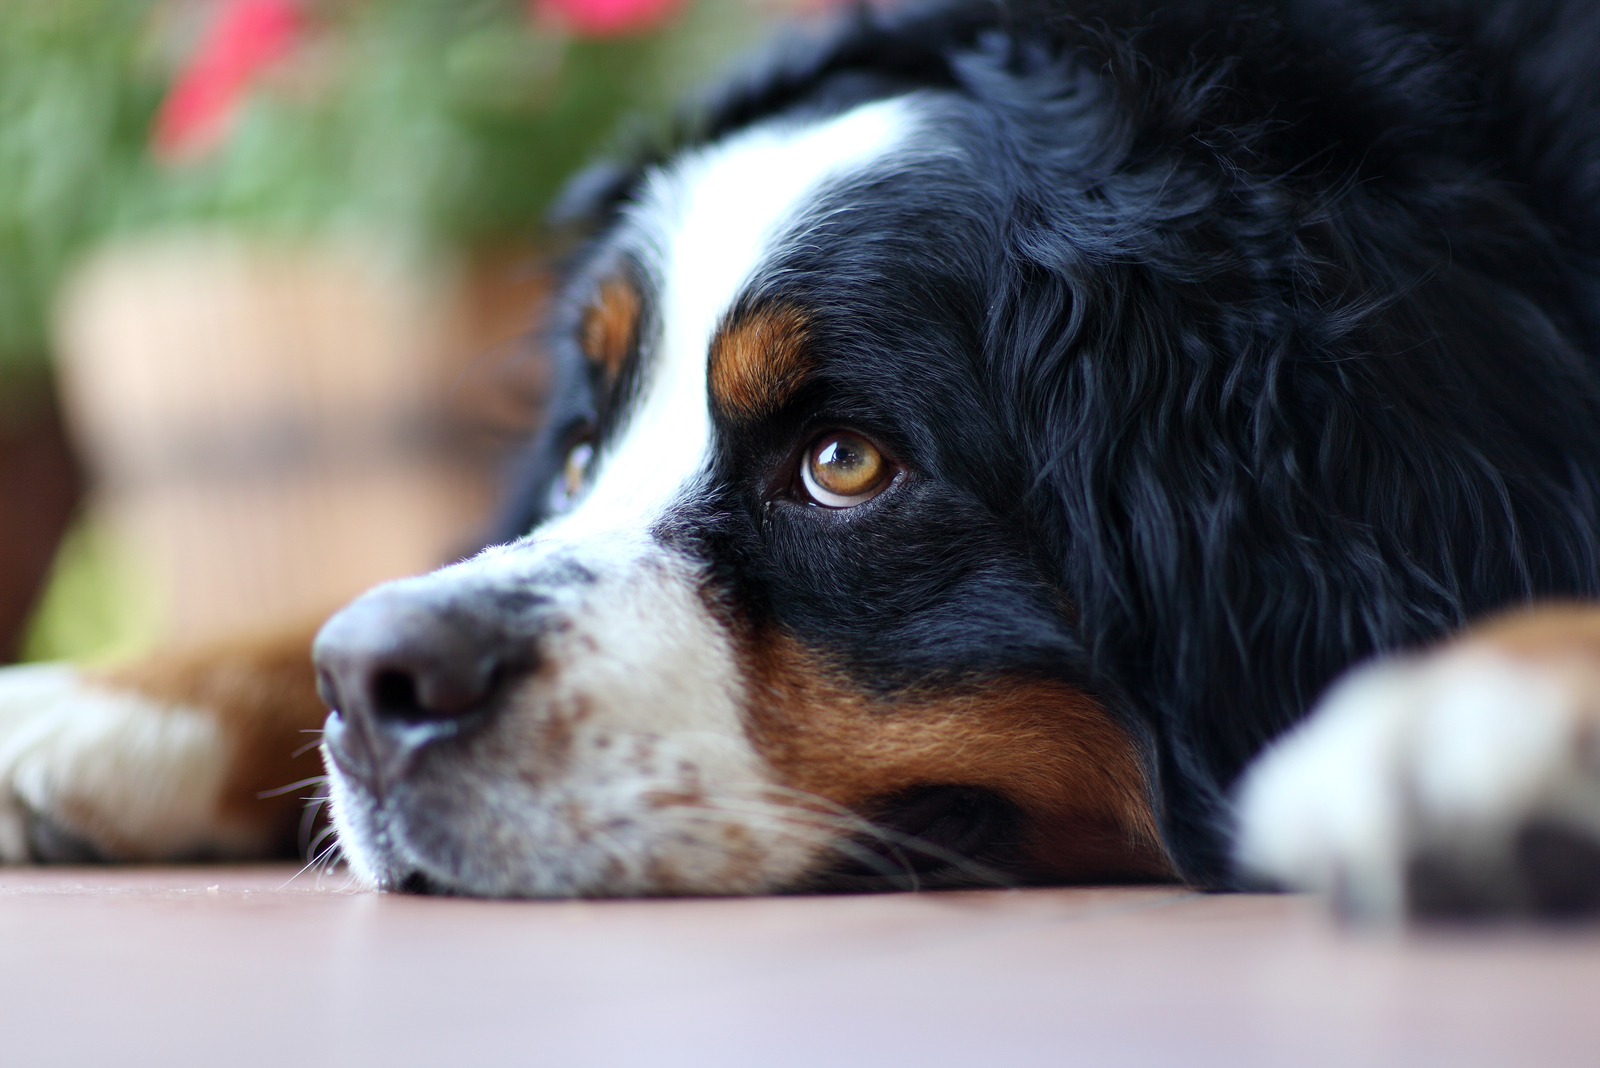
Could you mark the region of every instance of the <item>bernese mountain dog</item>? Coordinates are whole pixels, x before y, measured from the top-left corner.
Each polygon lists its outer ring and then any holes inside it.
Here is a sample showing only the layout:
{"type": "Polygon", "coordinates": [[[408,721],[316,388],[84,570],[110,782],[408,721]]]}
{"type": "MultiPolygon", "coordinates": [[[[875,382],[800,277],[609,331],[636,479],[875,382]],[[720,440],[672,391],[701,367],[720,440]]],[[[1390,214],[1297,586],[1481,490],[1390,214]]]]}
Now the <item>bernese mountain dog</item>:
{"type": "Polygon", "coordinates": [[[1382,916],[1417,909],[1577,910],[1600,903],[1600,610],[1580,606],[1600,593],[1600,12],[1590,0],[958,0],[855,10],[765,51],[695,106],[670,136],[579,176],[556,210],[583,233],[544,339],[559,382],[491,547],[432,574],[382,585],[332,617],[306,660],[302,638],[173,654],[111,672],[32,666],[0,675],[0,855],[10,860],[264,855],[293,842],[297,801],[257,798],[292,778],[300,729],[320,725],[339,851],[359,878],[386,889],[522,896],[690,894],[1172,879],[1211,889],[1266,884],[1331,890],[1353,911],[1382,916]]]}

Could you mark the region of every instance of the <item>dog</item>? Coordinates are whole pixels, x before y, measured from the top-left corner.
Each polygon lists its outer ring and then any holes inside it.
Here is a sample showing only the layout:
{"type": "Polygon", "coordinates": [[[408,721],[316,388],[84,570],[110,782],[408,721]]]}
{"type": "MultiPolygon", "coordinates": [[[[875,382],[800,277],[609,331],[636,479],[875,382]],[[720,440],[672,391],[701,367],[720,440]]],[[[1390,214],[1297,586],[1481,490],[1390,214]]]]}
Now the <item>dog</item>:
{"type": "Polygon", "coordinates": [[[0,676],[0,856],[11,861],[263,856],[293,847],[299,800],[259,796],[293,778],[300,731],[320,725],[339,851],[360,881],[383,889],[503,896],[719,894],[1080,881],[1178,880],[1212,890],[1264,884],[1329,891],[1354,912],[1584,909],[1600,901],[1600,610],[1600,451],[1600,9],[1582,0],[1271,0],[1245,5],[1188,0],[948,1],[854,11],[763,52],[704,98],[662,143],[621,154],[575,178],[556,213],[584,233],[543,336],[558,382],[491,547],[439,571],[377,587],[326,622],[307,661],[304,635],[173,654],[110,672],[33,665],[0,676]]]}

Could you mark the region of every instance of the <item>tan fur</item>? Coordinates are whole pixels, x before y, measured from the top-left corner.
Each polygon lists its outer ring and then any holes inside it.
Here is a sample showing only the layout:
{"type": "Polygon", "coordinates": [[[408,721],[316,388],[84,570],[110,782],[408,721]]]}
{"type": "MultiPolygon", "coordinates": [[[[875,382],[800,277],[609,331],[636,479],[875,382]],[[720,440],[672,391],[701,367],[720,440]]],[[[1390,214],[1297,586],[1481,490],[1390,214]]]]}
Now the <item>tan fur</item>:
{"type": "Polygon", "coordinates": [[[722,412],[741,421],[754,421],[777,410],[792,397],[812,368],[807,353],[807,323],[801,312],[785,305],[761,309],[722,326],[711,344],[709,380],[713,401],[722,412]]]}
{"type": "Polygon", "coordinates": [[[131,691],[165,704],[187,707],[212,716],[231,747],[231,763],[219,807],[226,819],[270,828],[281,852],[293,852],[306,789],[263,798],[259,795],[320,774],[323,764],[314,743],[328,711],[317,694],[309,648],[318,624],[298,626],[245,639],[154,655],[131,665],[90,674],[85,681],[117,691],[131,691]]]}
{"type": "Polygon", "coordinates": [[[1458,650],[1465,652],[1482,651],[1507,657],[1534,667],[1561,686],[1569,696],[1571,715],[1600,727],[1600,607],[1574,602],[1550,602],[1492,617],[1442,644],[1434,655],[1449,655],[1458,650]]]}
{"type": "Polygon", "coordinates": [[[608,380],[616,379],[633,350],[636,342],[641,305],[641,298],[634,284],[622,277],[612,277],[600,284],[596,300],[584,314],[579,333],[580,347],[587,358],[603,370],[608,380]]]}
{"type": "Polygon", "coordinates": [[[1582,726],[1589,744],[1600,744],[1600,606],[1569,602],[1552,602],[1496,617],[1467,631],[1454,643],[1466,648],[1484,648],[1536,666],[1569,694],[1569,713],[1582,726]]]}
{"type": "Polygon", "coordinates": [[[996,681],[915,693],[887,702],[864,693],[789,636],[769,635],[750,641],[745,655],[753,742],[786,785],[869,814],[875,801],[921,785],[967,785],[991,789],[1019,807],[1028,819],[1025,846],[1033,877],[1071,880],[1165,877],[1172,871],[1161,847],[1147,782],[1131,740],[1090,697],[1066,685],[1039,680],[996,681]]]}
{"type": "Polygon", "coordinates": [[[1588,604],[1553,602],[1490,619],[1466,632],[1462,639],[1471,642],[1486,642],[1512,653],[1542,655],[1561,653],[1595,658],[1600,663],[1600,607],[1588,604]]]}

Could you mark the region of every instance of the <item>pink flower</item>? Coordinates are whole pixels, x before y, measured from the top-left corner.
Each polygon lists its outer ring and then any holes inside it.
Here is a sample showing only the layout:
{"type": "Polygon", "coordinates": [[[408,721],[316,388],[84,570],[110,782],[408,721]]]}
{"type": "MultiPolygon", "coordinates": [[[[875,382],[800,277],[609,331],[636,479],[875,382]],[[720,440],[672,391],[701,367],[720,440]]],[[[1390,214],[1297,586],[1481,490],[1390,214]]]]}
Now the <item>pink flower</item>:
{"type": "Polygon", "coordinates": [[[194,56],[177,77],[156,118],[151,142],[157,156],[168,160],[189,159],[204,155],[221,143],[240,100],[260,72],[287,54],[298,40],[302,26],[300,13],[294,0],[217,0],[217,9],[194,56]]]}
{"type": "Polygon", "coordinates": [[[529,12],[536,17],[549,16],[566,25],[578,34],[595,37],[615,36],[644,31],[664,21],[684,6],[686,0],[532,0],[529,12]]]}

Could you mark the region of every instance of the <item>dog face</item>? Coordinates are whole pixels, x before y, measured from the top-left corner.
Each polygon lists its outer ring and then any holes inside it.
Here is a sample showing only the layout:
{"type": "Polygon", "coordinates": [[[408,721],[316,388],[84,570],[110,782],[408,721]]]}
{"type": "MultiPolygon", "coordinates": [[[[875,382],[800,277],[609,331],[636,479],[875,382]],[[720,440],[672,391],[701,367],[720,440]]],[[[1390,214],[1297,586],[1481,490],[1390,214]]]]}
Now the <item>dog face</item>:
{"type": "Polygon", "coordinates": [[[338,827],[347,856],[376,883],[492,894],[728,893],[815,886],[1160,873],[1163,869],[1138,737],[1089,693],[1067,603],[1029,511],[1030,472],[1004,412],[1013,389],[986,336],[1001,198],[977,113],[950,94],[914,92],[771,118],[643,171],[573,276],[550,343],[562,378],[536,486],[549,516],[532,534],[431,575],[378,588],[334,618],[317,641],[338,827]]]}
{"type": "Polygon", "coordinates": [[[1164,874],[1228,886],[1237,777],[1340,671],[1375,652],[1418,645],[1499,607],[1546,595],[1596,595],[1596,391],[1588,376],[1596,303],[1566,222],[1551,214],[1570,186],[1505,182],[1506,142],[1468,69],[1503,61],[1443,26],[1434,47],[1374,5],[1372,28],[1292,4],[1283,18],[1241,18],[1227,5],[1049,4],[1012,9],[958,1],[858,12],[811,44],[772,56],[710,108],[691,144],[658,163],[578,180],[598,235],[571,272],[548,346],[562,381],[504,545],[432,576],[382,587],[334,619],[318,642],[337,815],[344,850],[378,884],[513,894],[708,892],[1164,874]]]}

